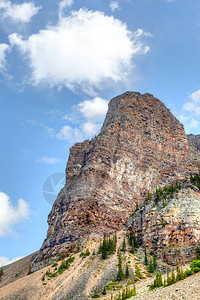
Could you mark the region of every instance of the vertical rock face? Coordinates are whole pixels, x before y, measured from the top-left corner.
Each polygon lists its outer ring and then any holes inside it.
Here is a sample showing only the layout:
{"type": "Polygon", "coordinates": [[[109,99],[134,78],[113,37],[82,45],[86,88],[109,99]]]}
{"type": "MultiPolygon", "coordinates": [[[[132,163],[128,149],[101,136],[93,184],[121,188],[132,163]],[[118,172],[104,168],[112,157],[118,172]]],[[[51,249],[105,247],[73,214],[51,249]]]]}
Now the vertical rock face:
{"type": "Polygon", "coordinates": [[[96,138],[75,144],[71,149],[66,169],[66,184],[59,194],[48,217],[49,228],[47,233],[47,237],[40,250],[37,260],[41,259],[60,252],[74,242],[93,233],[102,234],[118,230],[124,226],[130,214],[135,207],[136,202],[141,203],[148,191],[153,191],[157,185],[163,185],[173,181],[178,178],[184,178],[186,174],[197,171],[199,160],[196,152],[196,161],[191,153],[190,146],[182,124],[173,116],[163,103],[149,94],[143,94],[132,92],[126,92],[110,101],[107,115],[100,133],[96,138]]]}
{"type": "Polygon", "coordinates": [[[165,197],[156,203],[154,197],[133,214],[128,221],[127,226],[134,231],[137,237],[139,244],[146,247],[149,252],[156,251],[157,256],[169,264],[175,265],[178,260],[182,265],[195,259],[196,251],[196,246],[200,240],[200,190],[188,182],[182,180],[181,184],[181,189],[167,198],[165,197]]]}

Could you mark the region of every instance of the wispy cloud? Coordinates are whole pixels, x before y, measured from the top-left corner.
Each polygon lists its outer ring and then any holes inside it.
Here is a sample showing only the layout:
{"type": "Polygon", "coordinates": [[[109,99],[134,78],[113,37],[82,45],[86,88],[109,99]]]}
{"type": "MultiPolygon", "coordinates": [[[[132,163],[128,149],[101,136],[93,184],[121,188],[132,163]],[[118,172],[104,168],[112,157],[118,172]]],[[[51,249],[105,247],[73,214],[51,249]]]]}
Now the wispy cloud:
{"type": "Polygon", "coordinates": [[[199,120],[200,112],[200,90],[197,90],[190,95],[185,103],[184,103],[182,107],[182,111],[180,113],[176,113],[177,118],[183,123],[186,131],[186,133],[190,133],[194,131],[195,129],[197,132],[198,128],[200,132],[200,124],[199,120]]]}
{"type": "Polygon", "coordinates": [[[119,10],[119,3],[116,1],[111,1],[109,6],[110,8],[113,12],[117,9],[119,10]]]}
{"type": "Polygon", "coordinates": [[[72,0],[62,0],[59,4],[59,18],[63,18],[64,16],[64,12],[65,8],[70,8],[68,7],[72,6],[74,1],[72,0]]]}
{"type": "Polygon", "coordinates": [[[9,46],[7,44],[3,43],[1,43],[0,46],[0,71],[5,70],[6,58],[6,53],[9,49],[9,46]]]}
{"type": "Polygon", "coordinates": [[[38,162],[50,164],[56,164],[62,161],[58,159],[53,157],[45,156],[41,156],[35,161],[38,162]]]}
{"type": "Polygon", "coordinates": [[[22,22],[20,23],[26,23],[30,22],[31,18],[38,13],[38,11],[42,8],[40,7],[36,7],[33,2],[25,2],[21,4],[13,4],[12,2],[8,1],[0,0],[0,12],[1,14],[3,19],[8,18],[12,21],[16,23],[22,22]]]}

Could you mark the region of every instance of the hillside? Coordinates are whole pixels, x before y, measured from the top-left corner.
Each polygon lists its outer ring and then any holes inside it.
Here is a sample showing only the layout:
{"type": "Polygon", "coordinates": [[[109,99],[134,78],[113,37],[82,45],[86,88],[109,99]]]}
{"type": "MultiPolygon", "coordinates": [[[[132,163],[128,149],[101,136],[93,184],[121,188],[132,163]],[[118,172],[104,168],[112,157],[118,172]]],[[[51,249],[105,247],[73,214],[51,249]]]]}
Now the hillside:
{"type": "MultiPolygon", "coordinates": [[[[200,291],[200,287],[199,283],[200,277],[200,273],[194,275],[173,285],[164,288],[162,287],[149,292],[149,286],[153,283],[154,277],[143,264],[144,260],[144,251],[140,247],[134,254],[130,252],[130,247],[126,245],[126,253],[122,253],[123,261],[123,269],[125,272],[125,266],[127,262],[129,266],[130,277],[120,282],[115,281],[117,274],[118,266],[117,252],[104,260],[101,259],[101,255],[97,253],[99,247],[99,243],[95,242],[87,245],[83,251],[72,255],[76,258],[70,264],[69,268],[56,276],[49,275],[54,273],[56,268],[58,269],[62,262],[58,262],[58,265],[48,266],[40,270],[15,281],[1,288],[0,289],[0,300],[16,299],[27,300],[43,299],[54,300],[66,300],[67,295],[69,300],[91,300],[95,290],[97,288],[100,295],[99,300],[111,300],[111,295],[116,296],[129,281],[132,288],[134,280],[137,294],[133,299],[185,299],[184,296],[188,299],[199,299],[200,291]],[[101,293],[105,285],[107,288],[107,295],[102,295],[101,293]],[[89,250],[90,254],[84,257],[80,254],[89,250]]],[[[122,247],[125,231],[120,231],[117,236],[117,248],[122,247]]],[[[160,261],[158,261],[158,269],[165,271],[169,267],[160,261]]],[[[15,271],[16,262],[9,269],[15,271]]],[[[23,260],[20,261],[22,266],[23,260]]]]}

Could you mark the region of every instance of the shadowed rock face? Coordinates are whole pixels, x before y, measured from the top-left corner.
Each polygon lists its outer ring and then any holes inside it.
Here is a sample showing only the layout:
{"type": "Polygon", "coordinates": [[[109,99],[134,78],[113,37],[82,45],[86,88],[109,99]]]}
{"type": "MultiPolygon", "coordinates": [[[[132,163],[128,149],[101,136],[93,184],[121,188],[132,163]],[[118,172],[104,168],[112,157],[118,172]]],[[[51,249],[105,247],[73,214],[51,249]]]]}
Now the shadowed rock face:
{"type": "Polygon", "coordinates": [[[184,178],[186,174],[197,171],[199,161],[196,149],[196,161],[191,151],[190,146],[182,124],[173,116],[163,103],[149,94],[143,94],[132,92],[126,92],[110,101],[107,115],[100,133],[96,138],[75,144],[71,149],[66,169],[66,184],[59,194],[48,217],[49,228],[44,242],[36,259],[37,261],[61,252],[76,241],[89,236],[91,234],[100,234],[113,232],[123,227],[135,206],[136,202],[141,203],[148,191],[153,191],[157,185],[161,186],[171,182],[178,178],[184,178]]]}

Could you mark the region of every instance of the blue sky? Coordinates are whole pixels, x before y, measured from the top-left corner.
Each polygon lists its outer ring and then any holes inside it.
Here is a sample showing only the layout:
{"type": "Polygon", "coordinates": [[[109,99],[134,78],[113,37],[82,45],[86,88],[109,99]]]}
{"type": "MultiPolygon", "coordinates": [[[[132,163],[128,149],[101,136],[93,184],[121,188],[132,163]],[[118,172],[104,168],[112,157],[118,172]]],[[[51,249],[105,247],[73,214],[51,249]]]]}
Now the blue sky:
{"type": "Polygon", "coordinates": [[[47,216],[51,209],[52,199],[62,185],[64,173],[69,153],[69,148],[76,142],[95,136],[98,132],[106,113],[108,101],[113,97],[128,90],[152,93],[166,104],[184,125],[187,133],[200,134],[200,2],[196,0],[120,0],[113,1],[95,0],[86,1],[62,0],[25,2],[21,1],[0,1],[0,143],[0,264],[4,264],[17,257],[25,256],[39,249],[46,235],[47,227],[47,216]],[[57,184],[54,191],[48,185],[49,180],[57,184]],[[47,188],[51,194],[51,200],[42,193],[47,188]],[[52,174],[60,174],[56,182],[52,174]]]}

